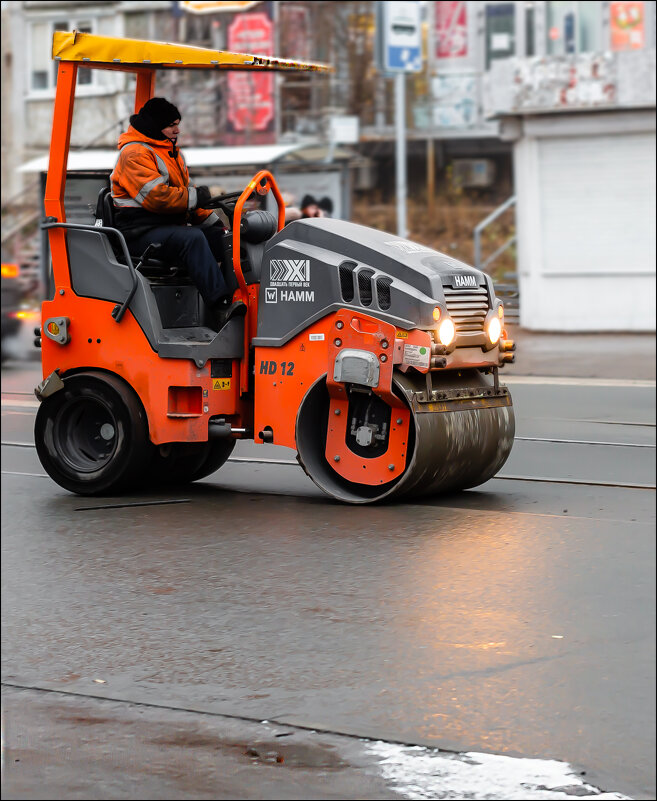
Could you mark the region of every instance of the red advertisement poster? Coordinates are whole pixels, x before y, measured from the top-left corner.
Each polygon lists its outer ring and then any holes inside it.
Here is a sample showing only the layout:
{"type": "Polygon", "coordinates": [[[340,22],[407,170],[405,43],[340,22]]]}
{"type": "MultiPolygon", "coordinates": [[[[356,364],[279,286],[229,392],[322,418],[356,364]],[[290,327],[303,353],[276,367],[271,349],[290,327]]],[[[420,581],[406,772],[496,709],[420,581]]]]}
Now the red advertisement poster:
{"type": "Polygon", "coordinates": [[[611,46],[613,51],[640,49],[645,46],[645,2],[610,2],[611,46]]]}
{"type": "Polygon", "coordinates": [[[310,12],[307,7],[298,5],[282,4],[280,11],[279,28],[281,57],[296,60],[311,60],[313,56],[311,49],[312,40],[310,22],[310,12]]]}
{"type": "MultiPolygon", "coordinates": [[[[229,129],[235,132],[244,133],[244,141],[254,144],[269,141],[261,136],[251,139],[250,134],[254,133],[273,132],[273,126],[275,110],[274,85],[274,74],[265,72],[233,71],[228,73],[228,113],[229,129]]],[[[230,24],[228,30],[228,51],[269,56],[274,56],[274,25],[268,14],[263,12],[239,14],[230,24]]]]}
{"type": "Polygon", "coordinates": [[[466,57],[468,53],[467,20],[467,2],[440,1],[434,3],[435,13],[435,25],[436,57],[440,59],[466,57]]]}

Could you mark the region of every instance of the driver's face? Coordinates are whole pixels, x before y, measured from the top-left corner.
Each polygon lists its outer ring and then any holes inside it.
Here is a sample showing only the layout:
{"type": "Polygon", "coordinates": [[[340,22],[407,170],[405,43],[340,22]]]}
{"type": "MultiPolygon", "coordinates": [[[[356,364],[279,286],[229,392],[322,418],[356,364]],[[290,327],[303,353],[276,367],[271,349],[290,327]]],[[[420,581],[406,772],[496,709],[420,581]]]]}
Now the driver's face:
{"type": "Polygon", "coordinates": [[[171,140],[176,141],[179,133],[180,118],[170,125],[162,129],[162,134],[166,137],[171,140]]]}

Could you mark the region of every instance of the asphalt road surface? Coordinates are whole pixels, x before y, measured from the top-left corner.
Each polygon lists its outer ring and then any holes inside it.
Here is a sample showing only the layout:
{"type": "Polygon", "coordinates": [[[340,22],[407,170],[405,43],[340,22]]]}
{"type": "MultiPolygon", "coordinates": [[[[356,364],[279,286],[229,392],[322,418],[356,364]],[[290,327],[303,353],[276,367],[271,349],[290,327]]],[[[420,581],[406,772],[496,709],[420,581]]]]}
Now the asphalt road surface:
{"type": "Polygon", "coordinates": [[[655,798],[655,382],[510,379],[517,420],[515,448],[500,475],[475,490],[437,499],[368,507],[345,506],[326,498],[304,474],[288,449],[239,443],[229,464],[203,482],[166,492],[97,499],[74,497],[46,478],[32,445],[34,366],[3,368],[2,429],[3,724],[5,728],[3,798],[317,798],[566,797],[559,795],[438,795],[439,791],[403,790],[399,780],[379,770],[381,755],[365,757],[363,739],[568,762],[594,786],[636,798],[655,798]],[[276,737],[297,738],[297,749],[272,748],[276,737]],[[207,779],[218,759],[225,769],[220,784],[207,779]],[[131,757],[116,758],[119,741],[131,757]],[[214,737],[224,750],[209,750],[214,737]]]}

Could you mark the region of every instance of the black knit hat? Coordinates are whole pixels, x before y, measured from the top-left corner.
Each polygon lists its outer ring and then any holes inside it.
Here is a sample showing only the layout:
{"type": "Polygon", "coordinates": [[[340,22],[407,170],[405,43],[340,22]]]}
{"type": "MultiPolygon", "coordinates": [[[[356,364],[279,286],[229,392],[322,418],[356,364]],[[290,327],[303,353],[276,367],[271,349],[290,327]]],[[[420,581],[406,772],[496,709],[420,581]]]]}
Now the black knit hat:
{"type": "Polygon", "coordinates": [[[300,208],[303,209],[308,206],[312,205],[316,205],[316,200],[311,194],[305,194],[301,202],[300,208]]]}
{"type": "Polygon", "coordinates": [[[334,207],[332,200],[327,195],[319,200],[318,204],[319,208],[328,213],[328,214],[332,214],[334,207]]]}
{"type": "Polygon", "coordinates": [[[162,129],[169,126],[177,120],[180,120],[182,116],[178,108],[164,98],[158,97],[153,97],[147,101],[137,114],[130,116],[130,124],[139,132],[151,138],[161,140],[166,138],[162,133],[162,129]]]}

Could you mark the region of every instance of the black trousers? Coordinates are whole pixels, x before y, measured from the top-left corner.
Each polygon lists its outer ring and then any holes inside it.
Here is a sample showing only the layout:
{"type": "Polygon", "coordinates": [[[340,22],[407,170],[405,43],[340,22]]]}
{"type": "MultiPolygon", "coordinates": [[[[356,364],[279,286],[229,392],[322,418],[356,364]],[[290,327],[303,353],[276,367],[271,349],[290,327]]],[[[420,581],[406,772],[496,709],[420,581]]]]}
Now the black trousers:
{"type": "MultiPolygon", "coordinates": [[[[185,266],[207,305],[211,307],[231,296],[237,282],[231,274],[233,289],[229,286],[218,264],[224,259],[223,240],[223,229],[221,225],[209,226],[205,228],[198,226],[174,225],[153,228],[138,236],[128,239],[130,251],[134,253],[142,253],[150,243],[162,244],[161,258],[185,266]]],[[[230,265],[226,265],[226,269],[231,269],[230,265]]]]}

